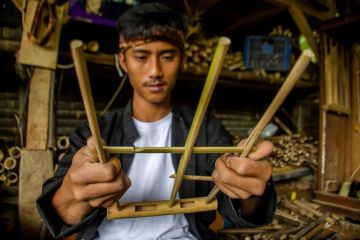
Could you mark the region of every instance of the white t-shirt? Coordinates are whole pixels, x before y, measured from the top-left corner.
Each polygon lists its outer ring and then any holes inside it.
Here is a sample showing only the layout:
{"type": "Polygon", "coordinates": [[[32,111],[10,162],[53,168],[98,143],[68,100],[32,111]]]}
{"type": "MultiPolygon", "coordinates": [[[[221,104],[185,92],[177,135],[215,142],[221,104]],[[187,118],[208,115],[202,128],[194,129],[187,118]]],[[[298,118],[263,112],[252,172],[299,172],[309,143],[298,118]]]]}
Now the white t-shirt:
{"type": "MultiPolygon", "coordinates": [[[[162,200],[168,200],[170,197],[174,181],[175,180],[168,177],[175,172],[170,153],[150,153],[146,154],[135,154],[133,161],[129,170],[128,175],[132,183],[130,187],[120,200],[122,202],[132,202],[162,200]]],[[[105,218],[98,230],[100,235],[99,239],[133,240],[178,239],[196,239],[189,231],[187,221],[183,213],[175,215],[169,215],[150,217],[119,219],[109,221],[105,218]]],[[[158,147],[171,146],[171,131],[172,113],[160,120],[155,122],[142,122],[133,118],[140,137],[134,142],[134,146],[141,147],[151,146],[158,147]]]]}

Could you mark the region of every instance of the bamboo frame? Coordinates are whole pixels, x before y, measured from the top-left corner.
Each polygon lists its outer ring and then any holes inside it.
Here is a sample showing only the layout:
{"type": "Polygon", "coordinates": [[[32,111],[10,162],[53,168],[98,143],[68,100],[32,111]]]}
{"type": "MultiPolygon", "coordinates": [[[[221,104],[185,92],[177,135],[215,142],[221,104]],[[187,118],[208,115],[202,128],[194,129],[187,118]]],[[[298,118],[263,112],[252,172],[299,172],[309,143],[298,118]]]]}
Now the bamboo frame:
{"type": "Polygon", "coordinates": [[[81,41],[76,40],[71,43],[71,47],[78,79],[92,135],[95,137],[98,155],[101,162],[106,162],[105,151],[109,153],[157,153],[161,152],[178,153],[183,153],[176,174],[172,176],[175,180],[170,198],[169,200],[163,200],[147,202],[117,203],[108,208],[108,219],[135,217],[156,216],[160,215],[196,212],[214,210],[217,208],[216,194],[219,190],[216,186],[207,197],[184,199],[175,199],[182,180],[190,180],[211,181],[211,177],[207,176],[190,176],[184,174],[191,154],[196,153],[226,153],[230,152],[239,154],[240,152],[242,157],[246,157],[253,148],[253,146],[263,129],[273,116],[297,81],[301,76],[314,54],[309,50],[304,51],[291,71],[289,75],[265,113],[245,143],[245,148],[235,147],[194,147],[195,142],[204,116],[222,66],[225,56],[230,44],[230,40],[222,36],[219,40],[199,102],[186,142],[184,147],[157,148],[155,147],[134,147],[130,146],[120,147],[114,147],[102,146],[101,142],[100,133],[96,119],[94,104],[92,98],[85,60],[83,54],[81,41]]]}
{"type": "Polygon", "coordinates": [[[160,148],[113,147],[102,146],[100,132],[97,122],[94,104],[91,93],[87,68],[83,51],[82,42],[78,40],[74,40],[70,44],[80,88],[86,112],[90,127],[91,133],[95,139],[97,153],[101,163],[106,162],[105,151],[109,152],[126,153],[163,152],[182,153],[171,195],[169,200],[165,200],[150,202],[144,202],[124,203],[114,204],[108,208],[108,219],[133,217],[154,216],[170,214],[185,213],[214,210],[217,208],[217,200],[210,203],[205,203],[207,197],[186,199],[175,199],[187,165],[191,154],[195,152],[204,153],[214,153],[218,151],[222,153],[231,151],[240,152],[244,150],[238,147],[194,147],[195,141],[217,80],[220,74],[221,69],[225,56],[230,44],[230,39],[221,36],[218,43],[200,99],[191,127],[187,140],[184,147],[160,148]]]}

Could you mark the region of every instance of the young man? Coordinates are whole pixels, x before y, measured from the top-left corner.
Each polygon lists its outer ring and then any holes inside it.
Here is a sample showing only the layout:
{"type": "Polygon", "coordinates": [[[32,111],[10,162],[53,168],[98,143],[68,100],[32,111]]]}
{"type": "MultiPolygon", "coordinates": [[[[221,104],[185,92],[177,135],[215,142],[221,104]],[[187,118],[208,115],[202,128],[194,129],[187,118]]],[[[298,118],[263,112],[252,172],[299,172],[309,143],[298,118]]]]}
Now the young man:
{"type": "MultiPolygon", "coordinates": [[[[105,208],[116,201],[145,201],[169,199],[174,181],[168,177],[175,173],[181,156],[168,154],[124,154],[114,156],[113,161],[121,160],[122,168],[120,172],[112,162],[100,164],[88,126],[84,125],[77,129],[71,137],[71,149],[60,163],[55,175],[44,184],[43,192],[37,201],[40,213],[53,236],[65,236],[78,232],[80,239],[216,239],[216,235],[207,228],[215,219],[215,212],[207,212],[150,217],[122,219],[107,221],[105,208]]],[[[171,94],[184,60],[184,36],[186,29],[186,22],[183,16],[161,4],[146,4],[131,9],[120,17],[118,27],[120,39],[119,63],[128,76],[133,89],[133,97],[126,107],[109,114],[99,119],[101,135],[108,146],[184,146],[193,118],[194,112],[186,107],[179,107],[171,104],[171,94]]],[[[275,208],[276,196],[271,180],[271,167],[268,161],[264,159],[272,150],[271,142],[264,141],[256,145],[258,149],[246,158],[232,156],[225,158],[215,154],[192,155],[185,174],[198,175],[212,175],[214,182],[222,192],[218,195],[219,209],[226,221],[237,226],[255,226],[271,222],[275,208]]],[[[196,146],[230,146],[232,142],[231,136],[215,118],[206,114],[196,142],[196,146]]],[[[182,198],[207,196],[214,185],[213,183],[194,181],[185,181],[181,184],[178,197],[182,198]]]]}

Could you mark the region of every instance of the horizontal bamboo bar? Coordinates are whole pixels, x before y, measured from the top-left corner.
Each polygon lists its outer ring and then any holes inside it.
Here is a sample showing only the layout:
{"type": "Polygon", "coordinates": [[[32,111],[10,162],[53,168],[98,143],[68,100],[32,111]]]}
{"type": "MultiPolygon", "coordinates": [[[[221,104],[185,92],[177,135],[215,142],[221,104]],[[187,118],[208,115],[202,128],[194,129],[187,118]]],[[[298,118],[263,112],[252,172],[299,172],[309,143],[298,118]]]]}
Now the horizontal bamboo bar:
{"type": "MultiPolygon", "coordinates": [[[[143,147],[123,146],[103,146],[103,149],[108,153],[125,153],[129,154],[140,153],[171,153],[180,154],[184,152],[185,151],[185,147],[143,147]]],[[[243,147],[238,147],[234,146],[228,147],[224,147],[220,146],[222,147],[193,147],[192,149],[192,153],[200,154],[215,153],[242,153],[244,149],[243,147]]]]}
{"type": "Polygon", "coordinates": [[[107,209],[107,216],[108,220],[125,218],[142,217],[179,214],[207,211],[216,210],[218,206],[217,201],[213,201],[207,205],[206,201],[206,197],[202,197],[198,198],[176,199],[171,207],[169,205],[169,200],[157,201],[142,202],[120,203],[119,202],[114,204],[107,209]]]}
{"type": "MultiPolygon", "coordinates": [[[[185,180],[190,180],[205,181],[212,181],[212,177],[210,176],[206,176],[190,175],[184,175],[182,179],[185,180]]],[[[176,178],[176,174],[174,174],[169,177],[171,178],[176,178]]]]}

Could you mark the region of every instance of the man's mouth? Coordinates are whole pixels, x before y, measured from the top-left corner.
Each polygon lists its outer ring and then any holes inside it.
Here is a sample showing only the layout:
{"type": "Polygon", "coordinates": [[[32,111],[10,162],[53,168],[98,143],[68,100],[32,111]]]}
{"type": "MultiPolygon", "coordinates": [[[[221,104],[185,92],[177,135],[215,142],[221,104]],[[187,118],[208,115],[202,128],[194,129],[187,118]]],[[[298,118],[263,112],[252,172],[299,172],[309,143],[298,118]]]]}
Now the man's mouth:
{"type": "Polygon", "coordinates": [[[164,81],[151,81],[153,82],[148,82],[144,83],[144,86],[150,90],[152,92],[159,92],[163,90],[164,89],[165,83],[164,81]]]}

